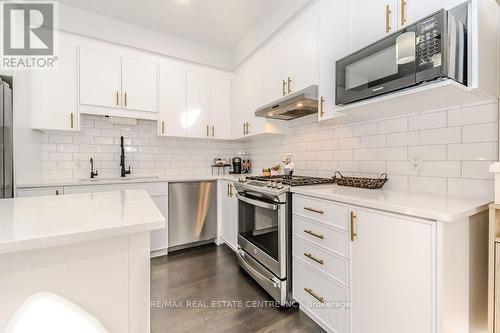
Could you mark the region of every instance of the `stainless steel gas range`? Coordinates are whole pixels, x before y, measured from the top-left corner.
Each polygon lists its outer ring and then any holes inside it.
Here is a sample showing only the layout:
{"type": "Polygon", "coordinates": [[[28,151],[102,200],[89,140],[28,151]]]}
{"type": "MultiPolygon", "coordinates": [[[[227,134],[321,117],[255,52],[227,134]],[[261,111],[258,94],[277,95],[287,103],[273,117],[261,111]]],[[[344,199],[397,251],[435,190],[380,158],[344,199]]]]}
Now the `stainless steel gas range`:
{"type": "Polygon", "coordinates": [[[324,184],[333,183],[333,178],[321,178],[296,176],[290,177],[248,177],[240,179],[235,185],[238,201],[238,258],[240,266],[270,294],[280,305],[290,304],[292,300],[291,289],[292,279],[291,270],[291,236],[292,196],[289,189],[293,186],[324,184]]]}

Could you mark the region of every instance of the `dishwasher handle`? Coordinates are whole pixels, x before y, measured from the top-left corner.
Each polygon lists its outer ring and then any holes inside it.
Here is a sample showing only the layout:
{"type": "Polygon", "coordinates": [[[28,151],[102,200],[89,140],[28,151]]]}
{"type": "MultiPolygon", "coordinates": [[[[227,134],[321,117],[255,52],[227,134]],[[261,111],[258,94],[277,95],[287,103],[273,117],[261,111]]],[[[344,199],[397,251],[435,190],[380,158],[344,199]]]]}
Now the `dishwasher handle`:
{"type": "Polygon", "coordinates": [[[251,205],[257,206],[263,208],[273,210],[278,210],[278,206],[277,204],[273,204],[258,200],[248,198],[238,193],[237,194],[237,198],[242,201],[251,205]]]}

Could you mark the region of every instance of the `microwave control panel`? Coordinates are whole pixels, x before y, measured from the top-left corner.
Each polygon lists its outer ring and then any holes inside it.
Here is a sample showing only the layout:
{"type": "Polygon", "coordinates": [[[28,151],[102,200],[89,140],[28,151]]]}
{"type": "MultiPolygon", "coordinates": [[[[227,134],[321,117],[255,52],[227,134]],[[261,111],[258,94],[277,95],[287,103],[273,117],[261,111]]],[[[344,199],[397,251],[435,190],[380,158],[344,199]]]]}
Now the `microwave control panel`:
{"type": "Polygon", "coordinates": [[[442,35],[444,23],[444,16],[442,11],[416,24],[416,58],[417,72],[420,72],[441,66],[442,62],[442,35]]]}

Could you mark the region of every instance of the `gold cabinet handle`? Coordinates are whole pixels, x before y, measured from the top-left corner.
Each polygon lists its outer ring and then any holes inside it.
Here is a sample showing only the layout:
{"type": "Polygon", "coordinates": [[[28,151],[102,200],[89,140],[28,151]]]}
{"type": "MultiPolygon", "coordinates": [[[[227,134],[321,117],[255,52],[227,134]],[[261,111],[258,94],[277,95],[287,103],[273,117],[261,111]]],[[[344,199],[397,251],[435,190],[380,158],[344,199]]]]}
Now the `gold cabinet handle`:
{"type": "Polygon", "coordinates": [[[406,21],[406,7],[407,3],[406,0],[401,0],[401,26],[405,25],[406,21]]]}
{"type": "Polygon", "coordinates": [[[288,89],[288,93],[289,95],[292,91],[291,84],[292,80],[289,76],[288,78],[288,85],[287,83],[288,89]]]}
{"type": "Polygon", "coordinates": [[[127,92],[124,92],[123,95],[123,106],[126,107],[127,107],[127,92]]]}
{"type": "Polygon", "coordinates": [[[215,135],[215,127],[216,126],[212,125],[212,137],[216,136],[215,135]]]}
{"type": "Polygon", "coordinates": [[[304,253],[304,257],[305,256],[310,259],[322,265],[324,265],[324,260],[320,259],[319,259],[315,257],[310,253],[304,253]]]}
{"type": "Polygon", "coordinates": [[[206,136],[209,137],[210,136],[209,133],[209,125],[207,125],[206,128],[206,136]]]}
{"type": "Polygon", "coordinates": [[[165,121],[162,121],[162,134],[166,133],[165,132],[165,121]]]}
{"type": "Polygon", "coordinates": [[[70,113],[70,124],[72,130],[74,127],[74,114],[72,113],[70,113]]]}
{"type": "Polygon", "coordinates": [[[391,13],[390,5],[386,5],[386,12],[385,10],[386,18],[386,33],[389,33],[391,31],[390,20],[390,16],[392,12],[391,13]]]}
{"type": "Polygon", "coordinates": [[[323,96],[321,96],[320,101],[320,117],[323,117],[324,115],[324,101],[325,101],[323,96]]]}
{"type": "Polygon", "coordinates": [[[59,190],[55,190],[57,191],[55,193],[57,197],[59,194],[59,190]]]}
{"type": "Polygon", "coordinates": [[[120,105],[119,102],[120,102],[119,99],[119,91],[116,91],[116,105],[119,106],[120,105]]]}
{"type": "Polygon", "coordinates": [[[243,123],[243,135],[246,135],[246,123],[243,123]]]}
{"type": "Polygon", "coordinates": [[[248,121],[246,124],[246,133],[247,135],[250,134],[250,130],[249,127],[250,129],[250,124],[248,121]]]}
{"type": "Polygon", "coordinates": [[[315,233],[311,230],[304,230],[304,232],[308,234],[318,238],[320,239],[324,239],[324,235],[319,234],[315,233]]]}
{"type": "Polygon", "coordinates": [[[324,211],[322,210],[317,209],[310,207],[304,207],[304,210],[316,213],[323,215],[324,213],[324,211]]]}
{"type": "Polygon", "coordinates": [[[304,290],[317,300],[322,303],[326,303],[325,302],[324,298],[319,296],[310,288],[304,288],[304,290]]]}
{"type": "Polygon", "coordinates": [[[354,242],[357,236],[356,229],[355,230],[356,215],[354,211],[351,211],[350,214],[350,236],[351,242],[354,242]]]}
{"type": "Polygon", "coordinates": [[[230,185],[228,182],[227,187],[227,195],[229,198],[230,194],[230,185]]]}
{"type": "Polygon", "coordinates": [[[282,95],[285,96],[286,94],[286,88],[287,82],[284,80],[282,80],[282,95]]]}

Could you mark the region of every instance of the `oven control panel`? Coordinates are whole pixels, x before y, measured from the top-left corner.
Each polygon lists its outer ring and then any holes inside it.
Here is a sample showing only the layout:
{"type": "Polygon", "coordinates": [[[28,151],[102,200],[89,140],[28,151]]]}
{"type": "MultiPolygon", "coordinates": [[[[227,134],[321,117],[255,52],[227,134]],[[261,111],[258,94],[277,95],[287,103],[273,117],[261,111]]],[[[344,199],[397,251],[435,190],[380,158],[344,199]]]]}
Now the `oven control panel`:
{"type": "Polygon", "coordinates": [[[442,41],[444,25],[444,12],[440,12],[416,24],[416,56],[417,72],[418,72],[442,66],[442,41]]]}

